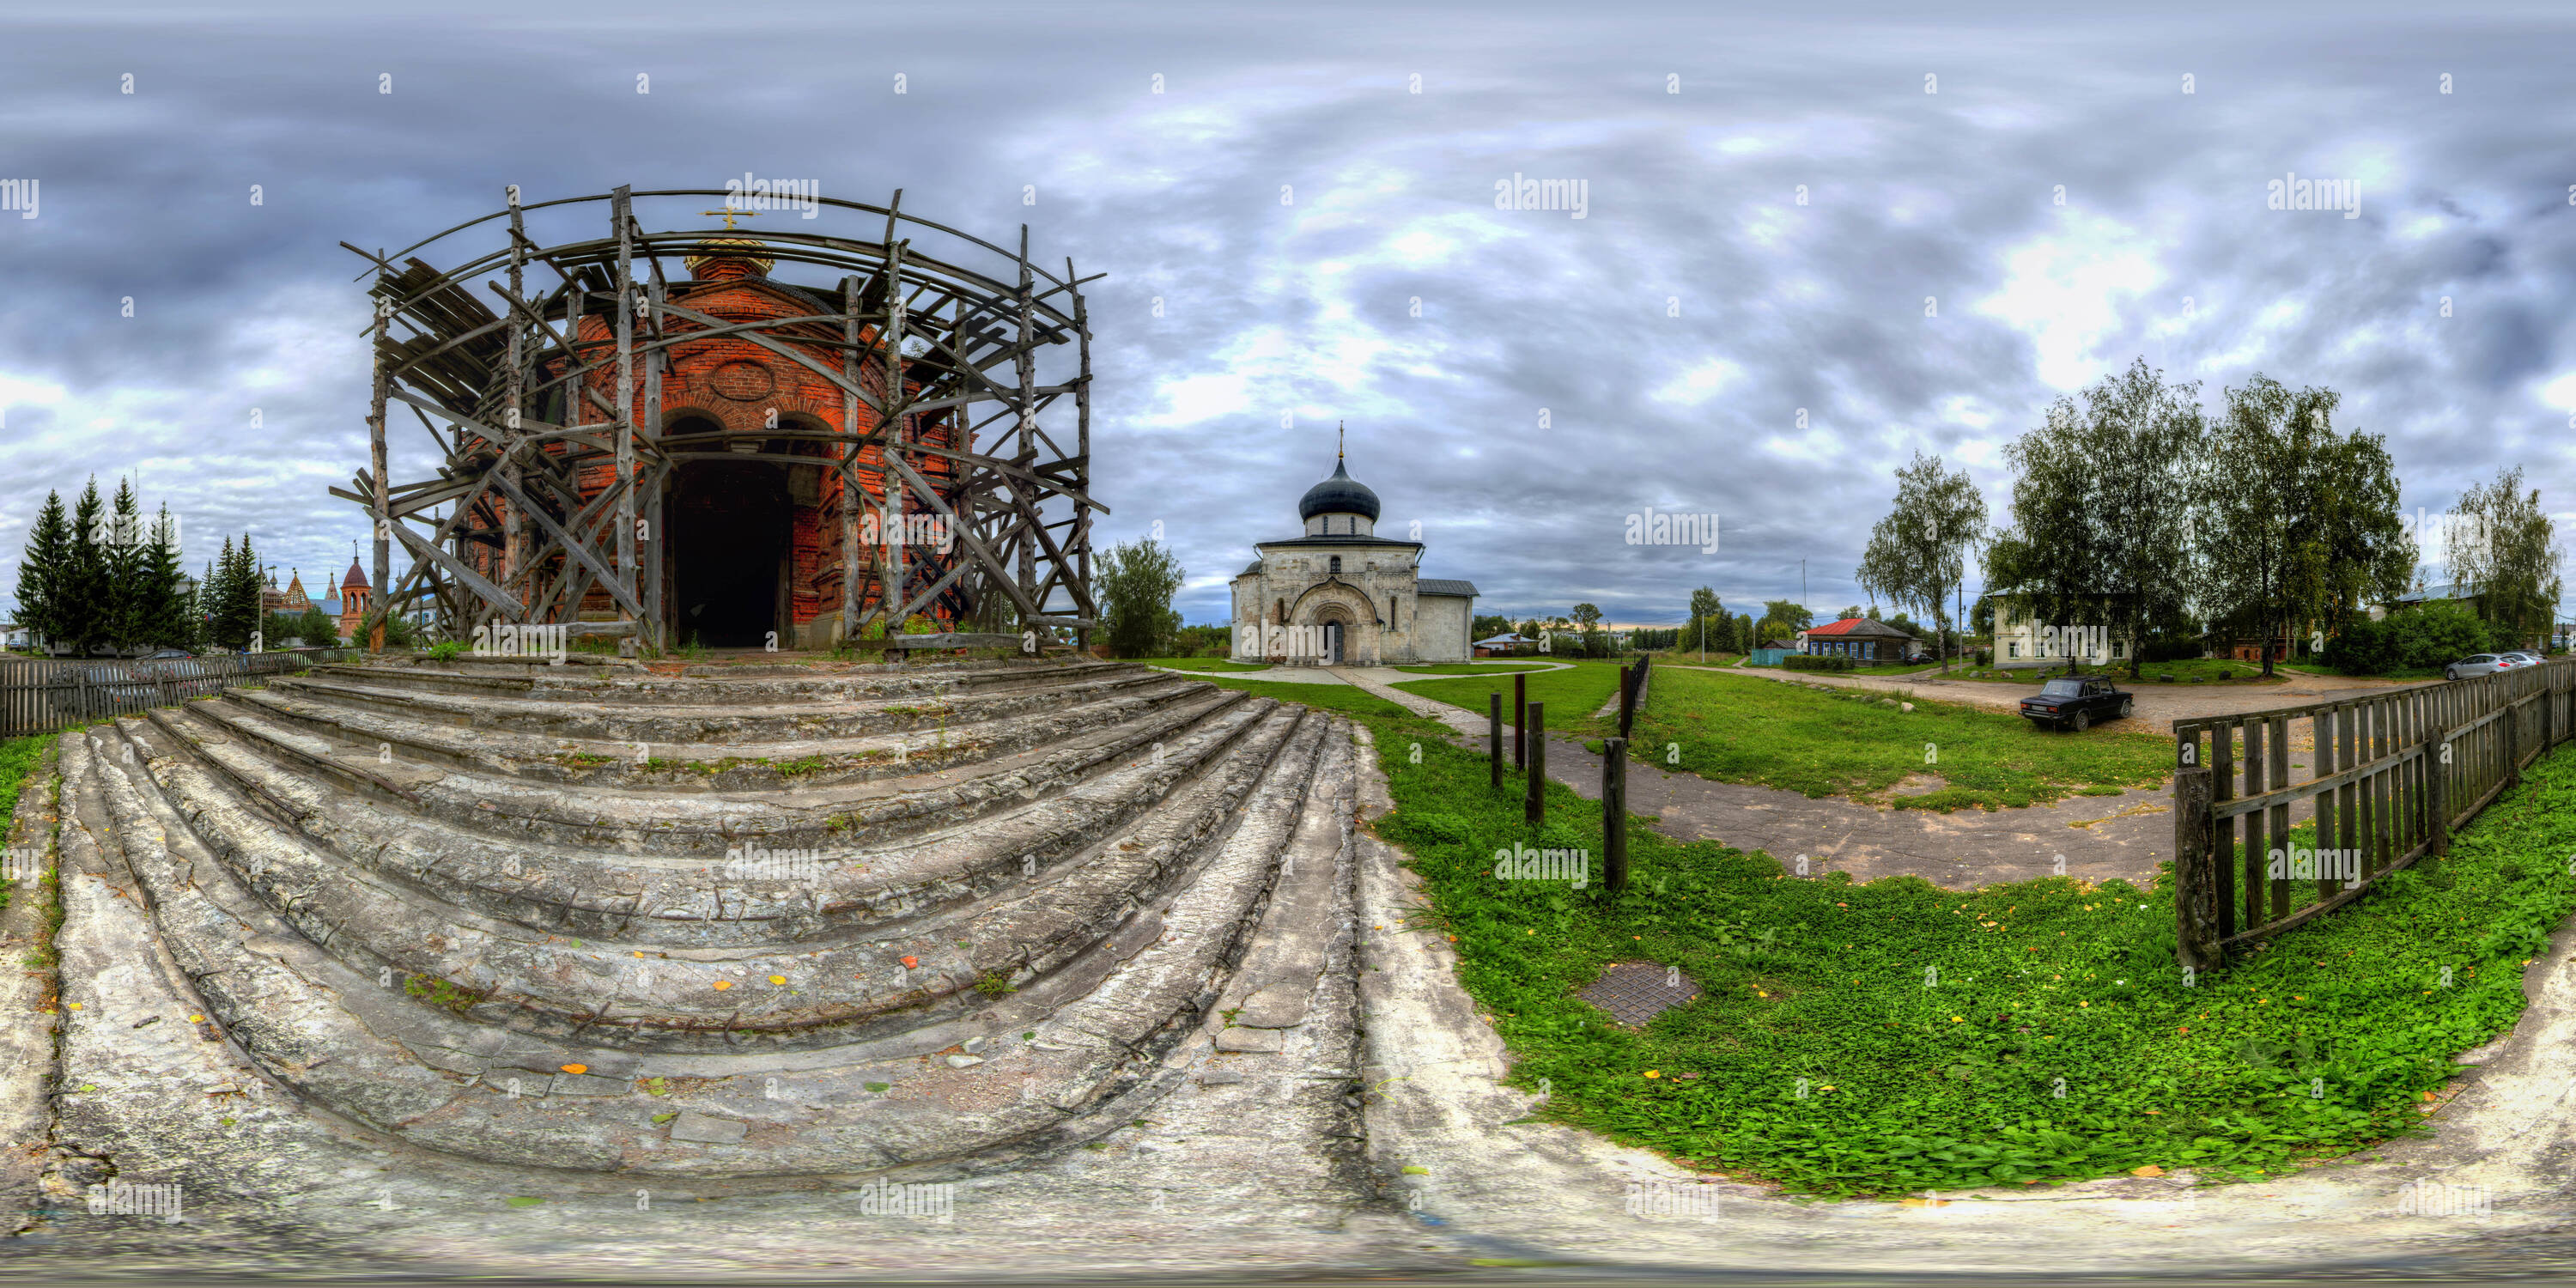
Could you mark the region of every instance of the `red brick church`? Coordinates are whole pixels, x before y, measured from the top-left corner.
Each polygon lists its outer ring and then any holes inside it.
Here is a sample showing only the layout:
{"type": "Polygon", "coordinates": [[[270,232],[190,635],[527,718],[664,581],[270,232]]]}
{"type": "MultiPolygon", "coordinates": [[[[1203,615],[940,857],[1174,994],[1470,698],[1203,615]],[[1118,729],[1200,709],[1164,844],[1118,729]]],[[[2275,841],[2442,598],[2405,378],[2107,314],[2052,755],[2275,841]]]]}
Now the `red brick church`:
{"type": "MultiPolygon", "coordinates": [[[[661,437],[705,436],[704,442],[665,445],[675,452],[770,451],[817,457],[812,467],[765,459],[684,461],[674,468],[662,498],[665,531],[650,547],[662,553],[665,620],[671,641],[715,647],[760,646],[774,630],[780,647],[823,647],[831,643],[842,609],[842,480],[827,462],[836,447],[798,434],[843,430],[843,393],[808,367],[737,334],[673,346],[661,378],[661,437]]],[[[775,262],[750,238],[712,238],[685,261],[691,277],[668,288],[668,303],[730,323],[782,320],[843,312],[839,298],[768,276],[775,262]]],[[[873,446],[861,456],[862,514],[871,517],[857,552],[863,613],[883,597],[889,551],[868,541],[885,515],[885,481],[873,446]]],[[[763,332],[823,367],[840,372],[848,351],[838,318],[763,332]]],[[[905,441],[928,449],[968,449],[951,411],[907,419],[905,441]]],[[[964,557],[953,543],[946,549],[906,546],[906,587],[916,594],[964,557]]],[[[559,386],[529,409],[533,418],[555,424],[600,424],[614,419],[593,402],[572,407],[559,386]]],[[[616,318],[596,304],[580,320],[576,346],[591,355],[615,351],[616,318]]],[[[944,456],[923,452],[906,458],[948,501],[957,499],[956,466],[944,456]]],[[[861,333],[860,379],[873,395],[883,392],[887,372],[872,327],[861,333]]],[[[579,607],[582,620],[616,621],[615,601],[595,585],[579,607]]],[[[585,503],[614,483],[615,465],[603,461],[579,479],[585,503]]],[[[615,366],[605,365],[586,380],[608,406],[617,404],[615,366]]],[[[928,612],[935,620],[952,621],[969,607],[954,586],[928,612]]],[[[708,328],[665,314],[665,328],[683,334],[708,328]]],[[[633,406],[644,409],[644,362],[637,362],[633,406]]],[[[861,402],[857,430],[874,430],[875,414],[861,402]]],[[[502,555],[488,550],[483,572],[498,575],[502,555]]]]}

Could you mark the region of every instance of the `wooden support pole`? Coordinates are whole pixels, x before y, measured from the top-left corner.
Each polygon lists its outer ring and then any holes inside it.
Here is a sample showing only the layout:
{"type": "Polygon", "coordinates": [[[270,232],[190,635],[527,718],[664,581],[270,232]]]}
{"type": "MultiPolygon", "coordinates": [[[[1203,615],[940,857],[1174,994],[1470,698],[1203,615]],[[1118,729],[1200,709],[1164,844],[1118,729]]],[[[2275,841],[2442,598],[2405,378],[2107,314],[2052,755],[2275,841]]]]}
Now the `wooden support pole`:
{"type": "MultiPolygon", "coordinates": [[[[615,294],[616,326],[615,330],[617,387],[615,401],[618,422],[615,439],[614,482],[624,485],[616,509],[616,577],[632,602],[639,586],[636,562],[635,450],[633,321],[636,313],[632,274],[631,187],[622,185],[615,189],[611,205],[617,245],[615,294]]],[[[622,651],[633,653],[632,633],[621,644],[622,651]]],[[[634,622],[635,614],[623,613],[620,620],[634,622]]]]}
{"type": "MultiPolygon", "coordinates": [[[[1035,463],[1034,443],[1036,406],[1034,359],[1034,302],[1032,269],[1028,259],[1029,226],[1022,224],[1018,258],[1019,331],[1014,365],[1017,377],[1018,442],[1013,462],[1024,471],[1035,463]]],[[[1015,481],[1011,486],[1015,502],[1024,499],[1027,513],[1020,521],[1019,551],[1017,578],[1022,597],[1034,605],[1037,612],[1045,611],[1036,589],[1035,562],[1040,497],[1033,495],[1025,483],[1015,481]]]]}
{"type": "MultiPolygon", "coordinates": [[[[897,189],[887,214],[884,269],[886,319],[877,338],[884,357],[884,388],[881,398],[886,409],[885,438],[879,452],[901,456],[906,436],[904,362],[901,348],[905,324],[902,274],[903,248],[894,233],[903,190],[897,189]]],[[[908,529],[904,519],[907,508],[903,488],[885,487],[886,521],[894,527],[885,544],[886,577],[885,600],[899,610],[908,606],[908,529]]],[[[888,621],[889,636],[902,630],[904,621],[888,621]]]]}
{"type": "MultiPolygon", "coordinates": [[[[1090,472],[1090,390],[1092,375],[1086,304],[1079,289],[1072,289],[1078,357],[1078,374],[1075,393],[1077,420],[1077,455],[1080,461],[1075,477],[1079,491],[1088,496],[1090,472]]],[[[1075,521],[1070,552],[1075,559],[1080,611],[1084,617],[1097,618],[1098,612],[1091,588],[1091,506],[1079,500],[1075,502],[1075,521]]],[[[1091,628],[1077,629],[1077,645],[1083,658],[1090,657],[1091,628]]],[[[1069,257],[1066,280],[1069,284],[1080,282],[1069,257]]]]}
{"type": "Polygon", "coordinates": [[[1605,853],[1604,881],[1608,892],[1614,897],[1624,892],[1629,884],[1625,770],[1628,742],[1623,736],[1605,739],[1601,798],[1605,853]]]}
{"type": "Polygon", "coordinates": [[[1633,709],[1634,692],[1631,668],[1623,665],[1619,669],[1618,692],[1618,736],[1624,738],[1628,735],[1633,709]]]}
{"type": "Polygon", "coordinates": [[[1489,694],[1489,763],[1490,785],[1497,790],[1501,788],[1503,779],[1502,744],[1502,699],[1499,691],[1489,694]]]}
{"type": "Polygon", "coordinates": [[[2177,961],[2186,970],[2205,973],[2221,964],[2222,859],[2213,847],[2212,774],[2206,765],[2177,769],[2174,788],[2174,860],[2176,877],[2177,961]]]}
{"type": "MultiPolygon", "coordinates": [[[[507,186],[511,238],[505,390],[501,420],[504,439],[503,476],[516,486],[520,481],[520,468],[515,449],[525,416],[526,349],[525,334],[529,323],[522,306],[527,243],[518,185],[507,186]]],[[[508,587],[520,576],[526,556],[525,522],[515,501],[503,499],[499,502],[503,531],[500,583],[508,587]]]]}
{"type": "Polygon", "coordinates": [[[1530,754],[1526,781],[1525,822],[1533,828],[1544,822],[1545,781],[1545,749],[1543,735],[1543,703],[1532,703],[1526,708],[1530,726],[1524,737],[1530,754]]]}
{"type": "MultiPolygon", "coordinates": [[[[373,377],[369,421],[374,526],[373,541],[374,593],[385,594],[391,586],[390,553],[391,536],[390,493],[386,415],[391,376],[384,357],[393,305],[391,281],[380,271],[378,276],[379,294],[373,340],[373,377]]],[[[386,636],[384,615],[392,610],[390,601],[376,605],[369,643],[371,652],[382,652],[386,636]]]]}
{"type": "Polygon", "coordinates": [[[858,481],[856,464],[861,452],[858,440],[858,399],[854,391],[859,379],[860,279],[854,275],[842,279],[843,331],[847,346],[843,363],[845,382],[842,400],[841,431],[852,436],[845,450],[846,467],[841,471],[842,637],[846,643],[857,640],[861,628],[860,595],[860,516],[868,498],[858,481]]]}
{"type": "MultiPolygon", "coordinates": [[[[645,511],[639,533],[639,558],[643,566],[643,601],[646,612],[641,637],[658,650],[667,648],[664,591],[664,499],[670,468],[656,441],[656,460],[665,462],[651,472],[652,483],[644,499],[645,511]]],[[[656,347],[645,359],[643,434],[658,441],[662,433],[663,372],[669,361],[669,349],[656,347]]],[[[658,342],[663,338],[662,306],[668,292],[658,255],[652,259],[646,297],[649,339],[658,342]]]]}
{"type": "Polygon", "coordinates": [[[1528,763],[1528,749],[1527,726],[1529,710],[1526,693],[1526,672],[1513,675],[1513,763],[1515,770],[1525,770],[1528,763]]]}

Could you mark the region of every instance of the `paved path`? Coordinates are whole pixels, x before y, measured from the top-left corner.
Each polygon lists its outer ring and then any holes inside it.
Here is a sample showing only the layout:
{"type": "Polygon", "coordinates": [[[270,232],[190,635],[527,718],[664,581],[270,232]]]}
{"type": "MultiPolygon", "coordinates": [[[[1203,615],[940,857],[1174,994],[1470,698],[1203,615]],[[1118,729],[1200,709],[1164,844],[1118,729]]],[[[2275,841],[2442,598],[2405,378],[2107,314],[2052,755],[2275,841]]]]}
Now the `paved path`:
{"type": "MultiPolygon", "coordinates": [[[[2114,797],[2071,797],[2054,805],[1995,811],[1965,809],[1949,812],[1885,809],[1841,798],[1811,799],[1801,794],[1762,786],[1716,782],[1688,772],[1671,772],[1631,760],[1628,771],[1628,809],[1658,819],[1658,830],[1679,840],[1713,840],[1739,849],[1767,851],[1795,871],[1799,856],[1810,859],[1809,876],[1845,870],[1858,882],[1911,872],[1946,888],[1962,889],[2060,874],[2095,882],[2116,877],[2143,884],[2152,878],[2171,835],[2170,801],[2162,787],[2134,789],[2114,797]]],[[[1337,670],[1346,682],[1450,726],[1469,750],[1484,751],[1488,732],[1486,716],[1394,687],[1382,678],[1384,668],[1337,670]]],[[[1597,801],[1603,760],[1576,739],[1548,735],[1548,776],[1597,801]]],[[[1505,724],[1506,755],[1512,730],[1505,724]]]]}

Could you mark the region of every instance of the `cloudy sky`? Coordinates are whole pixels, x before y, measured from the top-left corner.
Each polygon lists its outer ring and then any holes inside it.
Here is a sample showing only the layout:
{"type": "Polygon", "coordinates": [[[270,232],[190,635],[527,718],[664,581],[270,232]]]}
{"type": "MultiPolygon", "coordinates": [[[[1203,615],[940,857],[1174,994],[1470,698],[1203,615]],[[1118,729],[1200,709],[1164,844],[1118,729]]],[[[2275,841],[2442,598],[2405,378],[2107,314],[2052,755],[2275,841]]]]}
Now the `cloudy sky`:
{"type": "MultiPolygon", "coordinates": [[[[1298,494],[1331,469],[1335,422],[1396,531],[1421,523],[1426,575],[1473,579],[1484,611],[1555,612],[1587,599],[1625,623],[1677,622],[1691,586],[1712,584],[1733,609],[1800,594],[1822,611],[1858,600],[1852,569],[1900,464],[1921,449],[1968,468],[2000,514],[2009,483],[2002,448],[2050,402],[2141,356],[2217,398],[2252,372],[2341,392],[2340,427],[2387,435],[2410,509],[2437,513],[2503,466],[2522,465],[2552,511],[2575,511],[2576,101],[2563,67],[2576,9],[2554,5],[1807,6],[1480,4],[565,5],[467,1],[434,12],[393,4],[19,5],[0,21],[0,178],[39,181],[37,217],[0,210],[0,596],[45,491],[128,475],[183,517],[192,569],[234,532],[317,588],[366,525],[326,491],[365,463],[366,307],[349,243],[396,247],[497,208],[506,183],[539,200],[613,188],[718,187],[731,175],[815,179],[825,195],[883,201],[1005,241],[1026,221],[1038,255],[1109,275],[1094,287],[1096,474],[1104,542],[1160,530],[1188,568],[1187,619],[1217,621],[1255,540],[1293,534],[1298,494]],[[1624,518],[1645,508],[1721,515],[1721,549],[1626,546],[1624,518]],[[2267,209],[2267,182],[2297,176],[2350,182],[2354,213],[2267,209]],[[1581,211],[1497,209],[1496,183],[1519,176],[1580,182],[1581,211]]],[[[398,478],[426,469],[425,436],[397,427],[398,478]]]]}

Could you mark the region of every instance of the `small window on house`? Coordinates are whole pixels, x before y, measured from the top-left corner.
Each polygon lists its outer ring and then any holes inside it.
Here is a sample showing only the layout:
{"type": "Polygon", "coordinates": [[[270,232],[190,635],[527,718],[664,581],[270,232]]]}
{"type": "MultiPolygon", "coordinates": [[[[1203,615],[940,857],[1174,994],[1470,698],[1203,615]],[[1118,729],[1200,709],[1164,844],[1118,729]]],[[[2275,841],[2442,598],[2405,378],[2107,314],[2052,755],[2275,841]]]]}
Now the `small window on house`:
{"type": "Polygon", "coordinates": [[[2020,649],[2020,645],[2018,641],[2008,642],[2007,646],[2008,650],[2007,656],[2016,659],[2021,656],[2020,649]]]}
{"type": "Polygon", "coordinates": [[[2125,641],[2114,641],[2112,644],[2111,655],[2115,660],[2124,657],[2125,641]]]}

